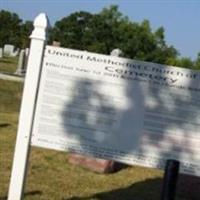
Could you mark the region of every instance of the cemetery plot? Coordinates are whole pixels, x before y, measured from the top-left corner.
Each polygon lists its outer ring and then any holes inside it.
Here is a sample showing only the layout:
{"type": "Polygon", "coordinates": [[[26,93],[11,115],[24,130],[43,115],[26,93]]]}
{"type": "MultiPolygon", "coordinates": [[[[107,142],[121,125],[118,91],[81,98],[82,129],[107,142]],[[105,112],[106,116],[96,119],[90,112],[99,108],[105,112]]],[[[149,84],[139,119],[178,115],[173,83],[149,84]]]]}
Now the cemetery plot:
{"type": "Polygon", "coordinates": [[[130,164],[137,164],[145,166],[163,168],[165,164],[166,159],[175,159],[181,161],[181,172],[196,175],[200,175],[200,159],[199,155],[200,141],[200,134],[198,131],[200,126],[199,115],[199,111],[200,90],[199,86],[200,80],[199,72],[173,67],[166,66],[127,59],[55,47],[47,46],[45,50],[42,71],[32,135],[32,144],[38,146],[59,150],[76,152],[119,161],[130,164]]]}

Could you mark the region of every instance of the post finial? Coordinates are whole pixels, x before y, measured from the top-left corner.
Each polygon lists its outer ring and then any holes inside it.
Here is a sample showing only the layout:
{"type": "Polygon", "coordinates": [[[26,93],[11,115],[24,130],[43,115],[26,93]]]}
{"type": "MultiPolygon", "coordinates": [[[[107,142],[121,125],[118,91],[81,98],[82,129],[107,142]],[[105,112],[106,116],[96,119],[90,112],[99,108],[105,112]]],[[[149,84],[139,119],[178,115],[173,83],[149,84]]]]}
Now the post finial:
{"type": "Polygon", "coordinates": [[[40,14],[35,18],[34,23],[34,30],[33,30],[31,35],[30,38],[33,39],[46,40],[47,38],[47,36],[46,31],[49,25],[49,22],[47,17],[45,13],[42,13],[40,14]]]}

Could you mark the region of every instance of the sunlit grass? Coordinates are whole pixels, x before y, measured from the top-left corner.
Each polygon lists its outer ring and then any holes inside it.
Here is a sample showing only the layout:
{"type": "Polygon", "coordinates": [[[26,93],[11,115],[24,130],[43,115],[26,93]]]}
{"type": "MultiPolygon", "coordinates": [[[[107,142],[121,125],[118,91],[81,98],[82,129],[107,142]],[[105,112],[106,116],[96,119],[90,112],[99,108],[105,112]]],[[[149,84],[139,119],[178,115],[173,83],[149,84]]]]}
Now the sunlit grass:
{"type": "Polygon", "coordinates": [[[18,57],[3,57],[5,58],[0,58],[0,73],[10,73],[12,74],[16,71],[17,67],[18,57]]]}

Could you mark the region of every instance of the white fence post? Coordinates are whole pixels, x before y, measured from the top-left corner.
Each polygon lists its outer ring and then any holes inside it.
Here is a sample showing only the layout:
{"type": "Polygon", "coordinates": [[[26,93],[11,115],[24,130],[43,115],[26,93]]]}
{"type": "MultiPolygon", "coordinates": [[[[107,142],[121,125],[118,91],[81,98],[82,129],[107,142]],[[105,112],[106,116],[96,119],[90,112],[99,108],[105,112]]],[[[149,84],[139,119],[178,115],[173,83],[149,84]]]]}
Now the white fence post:
{"type": "Polygon", "coordinates": [[[37,93],[39,82],[39,78],[40,76],[44,50],[46,42],[46,30],[48,26],[48,20],[45,14],[41,13],[41,14],[37,16],[34,22],[34,29],[30,37],[31,38],[30,53],[27,68],[25,83],[24,87],[20,113],[17,137],[16,141],[14,157],[12,170],[9,190],[8,195],[8,200],[21,200],[23,195],[23,191],[26,175],[26,171],[30,146],[30,142],[32,129],[32,125],[34,114],[36,101],[37,97],[37,93]]]}

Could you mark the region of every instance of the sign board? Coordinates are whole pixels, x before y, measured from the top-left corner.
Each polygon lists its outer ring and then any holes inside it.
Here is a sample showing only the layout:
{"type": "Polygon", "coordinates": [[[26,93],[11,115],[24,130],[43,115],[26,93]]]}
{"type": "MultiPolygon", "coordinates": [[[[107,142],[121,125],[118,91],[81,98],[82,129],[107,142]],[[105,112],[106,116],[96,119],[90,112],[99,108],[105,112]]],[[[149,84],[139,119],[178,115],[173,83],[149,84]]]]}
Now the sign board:
{"type": "Polygon", "coordinates": [[[200,110],[200,72],[179,68],[115,57],[55,47],[46,46],[46,35],[48,27],[48,17],[42,12],[34,21],[34,29],[30,37],[31,41],[21,108],[20,113],[16,143],[8,195],[8,200],[21,200],[23,196],[24,185],[25,181],[30,147],[30,142],[33,145],[57,150],[70,151],[118,161],[130,164],[136,164],[144,166],[163,168],[167,159],[175,159],[181,162],[181,172],[194,175],[200,176],[200,158],[199,154],[200,146],[200,110]]]}
{"type": "Polygon", "coordinates": [[[75,152],[118,161],[130,164],[135,164],[150,167],[164,168],[166,159],[175,159],[181,161],[181,172],[200,176],[200,158],[199,154],[200,148],[200,109],[200,73],[195,71],[179,68],[121,58],[50,46],[46,46],[43,63],[38,96],[32,134],[32,145],[59,150],[75,152]]]}

